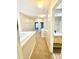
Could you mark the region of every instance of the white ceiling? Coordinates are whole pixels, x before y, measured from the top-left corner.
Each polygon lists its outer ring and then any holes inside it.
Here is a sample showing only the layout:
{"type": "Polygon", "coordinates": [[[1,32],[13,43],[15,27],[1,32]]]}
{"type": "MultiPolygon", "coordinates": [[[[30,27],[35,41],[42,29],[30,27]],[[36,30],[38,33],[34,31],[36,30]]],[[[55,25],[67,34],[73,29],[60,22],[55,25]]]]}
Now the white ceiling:
{"type": "Polygon", "coordinates": [[[24,13],[26,15],[32,16],[36,16],[40,14],[46,14],[47,12],[47,10],[49,3],[50,0],[43,0],[44,2],[44,8],[42,9],[38,8],[36,4],[36,0],[18,0],[18,12],[24,13]]]}
{"type": "MultiPolygon", "coordinates": [[[[36,17],[40,14],[44,14],[47,15],[47,10],[49,3],[51,0],[43,0],[44,2],[44,8],[42,8],[42,9],[37,7],[37,5],[36,0],[18,0],[18,12],[20,12],[26,15],[31,16],[35,16],[33,17],[37,16],[36,17]]],[[[62,3],[56,8],[55,12],[55,16],[61,16],[62,10],[62,3]]]]}

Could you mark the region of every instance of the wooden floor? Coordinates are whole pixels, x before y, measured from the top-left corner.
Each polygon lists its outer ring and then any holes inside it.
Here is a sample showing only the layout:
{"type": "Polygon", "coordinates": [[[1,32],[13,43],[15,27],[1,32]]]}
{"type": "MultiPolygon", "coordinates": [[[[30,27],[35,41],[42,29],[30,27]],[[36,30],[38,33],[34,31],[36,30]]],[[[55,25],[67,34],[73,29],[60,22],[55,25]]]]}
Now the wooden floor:
{"type": "Polygon", "coordinates": [[[37,34],[36,43],[36,45],[32,54],[31,59],[52,59],[52,56],[48,49],[47,45],[46,44],[45,38],[43,38],[39,35],[41,34],[37,34]]]}
{"type": "Polygon", "coordinates": [[[36,45],[32,54],[31,59],[62,59],[61,53],[53,53],[53,54],[52,56],[48,49],[45,39],[46,38],[42,38],[40,35],[40,34],[37,33],[36,40],[36,45]]]}

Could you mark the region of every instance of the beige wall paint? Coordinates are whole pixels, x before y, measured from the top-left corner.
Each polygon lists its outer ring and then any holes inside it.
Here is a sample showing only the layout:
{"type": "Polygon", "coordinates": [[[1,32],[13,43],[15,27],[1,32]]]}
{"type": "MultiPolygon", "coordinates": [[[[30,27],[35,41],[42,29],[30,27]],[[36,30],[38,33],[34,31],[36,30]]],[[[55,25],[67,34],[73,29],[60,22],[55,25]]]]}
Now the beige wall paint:
{"type": "Polygon", "coordinates": [[[19,18],[20,16],[19,20],[20,18],[20,25],[21,31],[34,31],[34,18],[23,14],[21,13],[19,13],[19,18]]]}

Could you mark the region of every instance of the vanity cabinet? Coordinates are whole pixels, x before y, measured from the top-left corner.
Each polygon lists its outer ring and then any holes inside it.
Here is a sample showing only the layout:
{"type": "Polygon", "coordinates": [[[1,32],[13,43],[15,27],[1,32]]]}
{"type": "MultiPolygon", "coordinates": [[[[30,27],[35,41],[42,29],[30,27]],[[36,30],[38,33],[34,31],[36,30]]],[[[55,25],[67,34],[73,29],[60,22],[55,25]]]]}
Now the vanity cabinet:
{"type": "Polygon", "coordinates": [[[56,53],[61,53],[62,43],[62,36],[55,36],[54,39],[54,43],[52,44],[54,44],[53,48],[53,52],[56,53]]]}

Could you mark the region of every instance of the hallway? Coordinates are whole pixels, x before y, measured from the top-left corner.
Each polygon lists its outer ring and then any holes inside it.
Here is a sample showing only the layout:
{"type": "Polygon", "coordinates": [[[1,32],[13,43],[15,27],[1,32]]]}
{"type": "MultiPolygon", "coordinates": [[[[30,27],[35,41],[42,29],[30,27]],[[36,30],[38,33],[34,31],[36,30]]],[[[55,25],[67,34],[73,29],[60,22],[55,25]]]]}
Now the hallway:
{"type": "Polygon", "coordinates": [[[36,45],[32,54],[31,59],[52,59],[52,56],[48,49],[45,39],[44,37],[43,39],[39,33],[37,33],[36,40],[36,45]]]}

